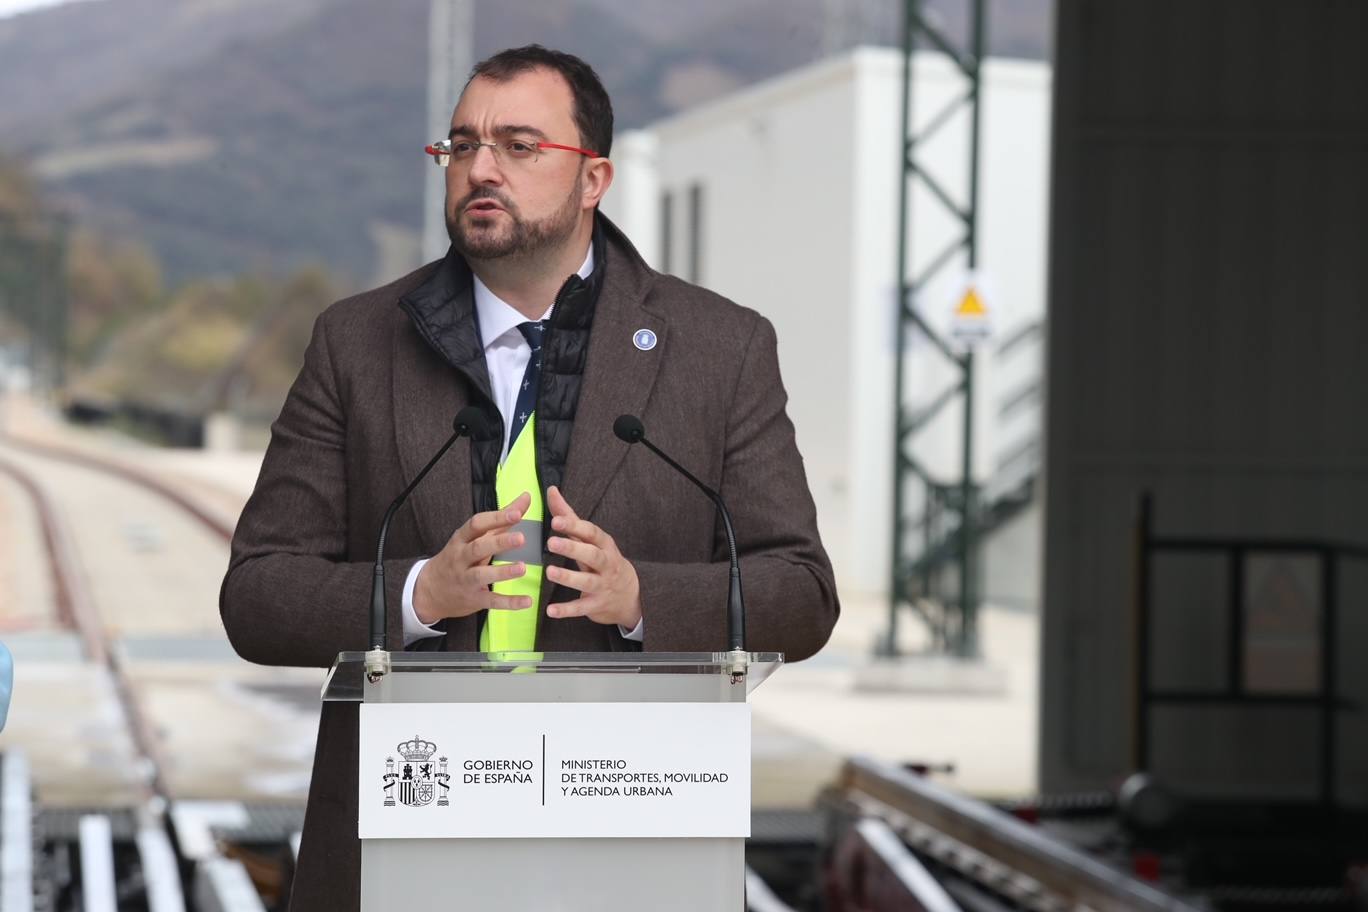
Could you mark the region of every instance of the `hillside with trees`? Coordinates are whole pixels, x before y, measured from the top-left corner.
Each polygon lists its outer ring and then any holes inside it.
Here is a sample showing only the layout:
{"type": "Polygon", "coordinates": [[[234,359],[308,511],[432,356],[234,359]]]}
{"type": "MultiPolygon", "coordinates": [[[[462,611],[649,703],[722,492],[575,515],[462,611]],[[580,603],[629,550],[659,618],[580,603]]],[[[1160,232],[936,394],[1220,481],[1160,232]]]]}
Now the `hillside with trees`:
{"type": "MultiPolygon", "coordinates": [[[[226,409],[261,422],[273,416],[297,368],[315,315],[337,296],[392,277],[395,260],[416,263],[423,185],[442,178],[421,153],[425,135],[429,0],[86,0],[0,20],[0,355],[19,353],[50,384],[91,410],[196,417],[226,409]]],[[[636,127],[855,44],[897,44],[899,7],[893,0],[843,0],[851,16],[833,32],[830,0],[569,0],[476,0],[473,44],[479,57],[509,46],[539,42],[580,54],[595,65],[613,97],[619,130],[636,127]]],[[[990,36],[997,53],[1037,57],[1047,54],[1051,0],[992,0],[990,36]]],[[[952,32],[963,30],[961,1],[927,0],[928,12],[952,32]]]]}
{"type": "MultiPolygon", "coordinates": [[[[0,110],[0,150],[21,156],[65,207],[94,230],[137,239],[155,251],[170,282],[201,275],[288,271],[319,262],[343,283],[364,284],[377,280],[379,241],[408,237],[416,247],[424,181],[439,179],[421,154],[425,136],[428,0],[289,0],[90,0],[0,20],[0,81],[7,93],[0,110]]],[[[634,0],[564,0],[481,0],[475,4],[475,50],[478,55],[537,40],[581,54],[597,67],[613,96],[620,128],[642,126],[689,105],[813,61],[832,48],[825,27],[829,0],[634,0]]],[[[995,0],[989,35],[1001,53],[1040,57],[1048,46],[1050,0],[995,0]]],[[[889,0],[847,0],[853,19],[836,37],[841,44],[897,42],[898,4],[889,0]]],[[[959,0],[933,0],[927,5],[951,32],[962,27],[959,0]]]]}

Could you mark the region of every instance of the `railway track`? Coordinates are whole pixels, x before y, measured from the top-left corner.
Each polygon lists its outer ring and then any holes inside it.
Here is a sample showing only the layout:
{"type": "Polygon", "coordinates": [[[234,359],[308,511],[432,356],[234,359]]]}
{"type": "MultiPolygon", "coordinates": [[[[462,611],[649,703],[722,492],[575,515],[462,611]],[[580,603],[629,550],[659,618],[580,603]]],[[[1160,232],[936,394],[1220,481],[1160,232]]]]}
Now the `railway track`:
{"type": "Polygon", "coordinates": [[[15,569],[40,576],[52,603],[44,621],[18,624],[4,636],[16,650],[19,676],[10,726],[3,739],[0,853],[0,911],[60,910],[256,911],[266,908],[241,862],[223,856],[217,828],[249,825],[254,801],[282,808],[276,841],[285,846],[307,784],[319,673],[251,666],[233,656],[219,625],[215,595],[233,528],[226,515],[154,470],[89,452],[4,436],[0,438],[0,481],[28,507],[10,511],[16,523],[30,517],[42,555],[41,566],[15,569]]]}
{"type": "MultiPolygon", "coordinates": [[[[87,452],[46,443],[10,437],[0,437],[5,445],[38,457],[83,467],[121,479],[155,494],[191,517],[213,536],[226,545],[231,542],[234,526],[232,522],[200,503],[181,488],[162,479],[150,472],[138,469],[123,462],[100,457],[87,452]]],[[[38,492],[36,486],[30,491],[38,492]]]]}
{"type": "MultiPolygon", "coordinates": [[[[76,544],[68,520],[34,470],[21,466],[13,457],[0,451],[0,472],[15,482],[29,496],[37,516],[46,557],[46,568],[54,598],[54,617],[59,625],[73,632],[80,642],[83,659],[104,669],[137,753],[137,766],[145,778],[141,800],[167,803],[174,797],[167,785],[165,752],[131,681],[125,659],[104,622],[91,589],[91,575],[76,544]]],[[[232,526],[196,503],[182,491],[145,472],[86,453],[6,437],[3,447],[43,460],[64,463],[113,477],[155,495],[191,518],[226,548],[232,537],[232,526]]]]}
{"type": "MultiPolygon", "coordinates": [[[[159,741],[136,695],[123,661],[100,617],[78,552],[64,518],[33,473],[4,458],[0,458],[0,472],[15,481],[30,497],[39,519],[41,537],[47,553],[46,566],[54,596],[56,620],[78,636],[85,660],[103,667],[108,673],[117,701],[138,753],[140,767],[146,771],[146,800],[171,801],[164,772],[166,765],[159,741]]],[[[162,482],[115,463],[103,463],[85,454],[34,444],[19,444],[7,439],[8,444],[48,459],[61,460],[118,477],[152,491],[193,516],[226,544],[231,540],[232,529],[191,503],[187,497],[162,482]]]]}

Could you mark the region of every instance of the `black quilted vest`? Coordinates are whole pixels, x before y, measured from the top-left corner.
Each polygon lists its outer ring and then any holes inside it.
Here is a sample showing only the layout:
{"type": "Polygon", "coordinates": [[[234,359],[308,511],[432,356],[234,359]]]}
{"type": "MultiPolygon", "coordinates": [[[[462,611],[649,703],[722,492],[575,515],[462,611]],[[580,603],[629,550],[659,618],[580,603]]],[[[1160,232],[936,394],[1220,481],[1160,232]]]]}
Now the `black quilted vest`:
{"type": "MultiPolygon", "coordinates": [[[[452,248],[436,273],[429,280],[402,299],[399,303],[428,344],[465,378],[471,392],[470,403],[484,410],[488,431],[471,443],[473,512],[497,510],[495,483],[504,432],[503,420],[494,402],[474,303],[472,274],[465,260],[452,248]],[[456,319],[456,312],[470,315],[465,319],[456,319]]],[[[608,257],[602,224],[596,221],[593,239],[595,269],[587,280],[572,275],[559,290],[543,341],[540,381],[536,411],[536,461],[543,499],[547,486],[562,484],[589,345],[591,325],[608,257]]]]}

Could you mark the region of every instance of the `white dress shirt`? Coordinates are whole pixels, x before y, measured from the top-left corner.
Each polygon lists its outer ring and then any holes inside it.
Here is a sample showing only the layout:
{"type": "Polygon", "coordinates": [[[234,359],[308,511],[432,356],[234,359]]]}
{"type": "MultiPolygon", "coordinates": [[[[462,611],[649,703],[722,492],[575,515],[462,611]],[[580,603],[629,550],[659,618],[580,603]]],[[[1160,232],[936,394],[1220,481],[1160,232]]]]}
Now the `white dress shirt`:
{"type": "MultiPolygon", "coordinates": [[[[510,419],[515,409],[520,387],[532,350],[517,327],[528,320],[520,312],[496,296],[478,277],[473,276],[474,299],[494,401],[504,419],[504,437],[500,461],[507,459],[512,423],[510,419]]],[[[420,639],[442,634],[442,630],[423,624],[417,617],[412,601],[417,579],[427,559],[416,562],[406,579],[402,601],[403,636],[405,648],[420,639]]],[[[578,273],[581,278],[588,278],[594,269],[594,253],[592,244],[578,273]]],[[[644,622],[639,622],[631,632],[619,626],[619,630],[625,638],[637,641],[643,640],[644,622]]],[[[550,318],[554,303],[540,319],[550,318]]]]}

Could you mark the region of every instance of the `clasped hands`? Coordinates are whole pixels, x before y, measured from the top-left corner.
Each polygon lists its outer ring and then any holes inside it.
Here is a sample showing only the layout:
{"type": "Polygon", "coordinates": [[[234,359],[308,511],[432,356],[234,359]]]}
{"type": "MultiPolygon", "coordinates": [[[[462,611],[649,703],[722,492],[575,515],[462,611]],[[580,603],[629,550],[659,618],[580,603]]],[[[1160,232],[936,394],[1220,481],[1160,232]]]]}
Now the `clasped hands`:
{"type": "MultiPolygon", "coordinates": [[[[475,514],[452,535],[442,550],[425,564],[416,581],[413,602],[418,619],[428,626],[448,617],[465,617],[481,610],[521,610],[532,607],[532,598],[497,594],[490,589],[493,583],[522,577],[527,571],[524,563],[490,564],[493,556],[524,545],[524,534],[512,530],[530,507],[531,497],[525,492],[501,510],[475,514]]],[[[554,485],[545,492],[552,534],[545,545],[550,552],[573,559],[578,565],[578,571],[547,565],[545,575],[552,582],[581,592],[579,599],[548,605],[547,613],[550,618],[586,617],[599,624],[617,624],[630,631],[642,620],[638,578],[634,566],[621,554],[612,536],[577,515],[554,485]]]]}

